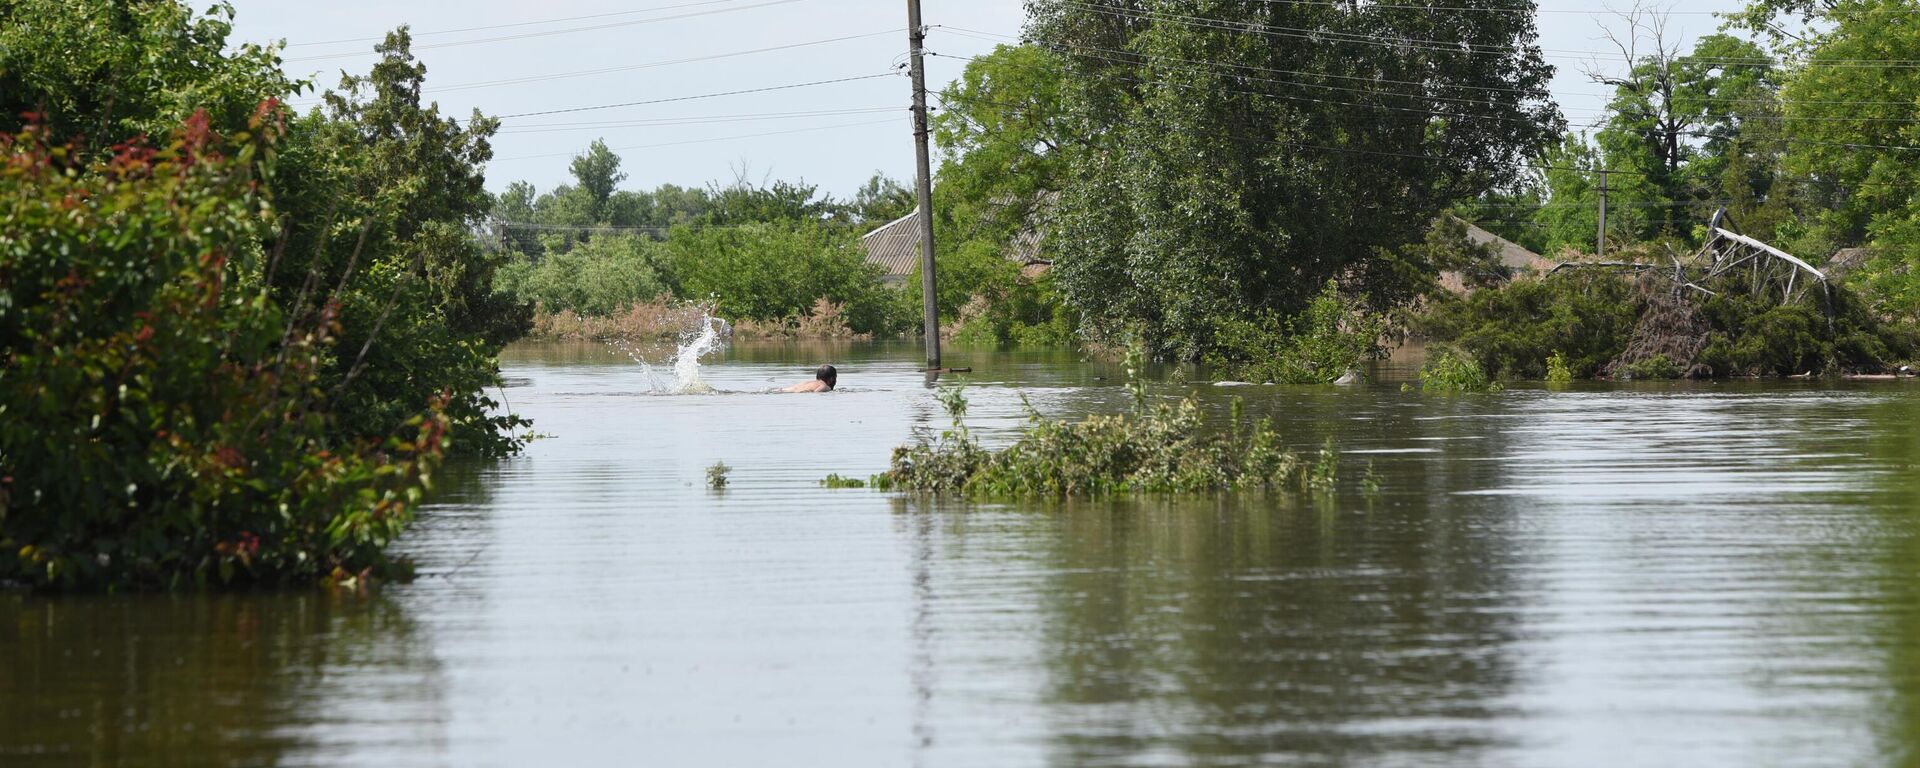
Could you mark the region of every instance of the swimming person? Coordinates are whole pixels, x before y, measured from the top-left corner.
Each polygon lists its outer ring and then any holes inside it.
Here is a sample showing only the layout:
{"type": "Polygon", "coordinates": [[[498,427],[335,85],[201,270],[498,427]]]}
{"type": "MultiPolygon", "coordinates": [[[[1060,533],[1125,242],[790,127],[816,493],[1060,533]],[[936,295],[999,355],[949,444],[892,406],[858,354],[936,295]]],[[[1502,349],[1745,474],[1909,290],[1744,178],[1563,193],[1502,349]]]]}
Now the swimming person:
{"type": "Polygon", "coordinates": [[[837,380],[837,370],[833,365],[827,364],[819,367],[816,371],[816,379],[779,390],[779,392],[794,393],[825,392],[833,390],[837,380]]]}

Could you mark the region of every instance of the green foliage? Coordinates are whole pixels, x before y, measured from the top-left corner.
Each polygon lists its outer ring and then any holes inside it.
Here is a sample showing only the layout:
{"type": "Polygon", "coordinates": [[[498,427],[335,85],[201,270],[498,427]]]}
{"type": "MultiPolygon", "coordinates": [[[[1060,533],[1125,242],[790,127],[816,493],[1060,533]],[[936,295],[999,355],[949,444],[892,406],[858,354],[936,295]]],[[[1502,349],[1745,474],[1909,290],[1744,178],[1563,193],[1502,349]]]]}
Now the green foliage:
{"type": "Polygon", "coordinates": [[[1369,311],[1364,297],[1342,297],[1337,284],[1331,279],[1298,316],[1284,320],[1271,314],[1255,319],[1230,318],[1223,320],[1215,344],[1216,349],[1208,355],[1207,362],[1231,378],[1297,384],[1322,384],[1332,382],[1379,351],[1385,324],[1380,316],[1369,311]]]}
{"type": "Polygon", "coordinates": [[[1283,448],[1270,420],[1247,424],[1237,416],[1226,434],[1206,430],[1197,404],[1192,400],[1141,407],[1135,415],[1095,415],[1079,423],[1046,419],[1029,407],[1030,421],[1014,444],[997,452],[978,445],[964,425],[965,401],[956,388],[938,394],[954,425],[936,438],[923,434],[916,444],[895,449],[889,470],[876,478],[876,487],[923,492],[952,492],[991,498],[1099,496],[1120,493],[1199,493],[1303,487],[1308,479],[1295,455],[1283,448]]]}
{"type": "Polygon", "coordinates": [[[1070,153],[1051,235],[1064,296],[1097,342],[1137,331],[1159,355],[1195,361],[1214,351],[1221,326],[1234,319],[1263,323],[1300,314],[1327,280],[1337,278],[1380,308],[1400,304],[1424,281],[1408,279],[1406,261],[1382,257],[1421,239],[1430,222],[1451,203],[1518,182],[1519,160],[1532,157],[1559,133],[1560,121],[1546,89],[1552,71],[1535,46],[1531,14],[1335,3],[1183,3],[1124,15],[1078,2],[1031,1],[1028,37],[1066,60],[1060,99],[1082,145],[1070,153]],[[1311,29],[1327,36],[1307,44],[1262,33],[1272,28],[1311,29]],[[1451,115],[1471,101],[1473,119],[1398,119],[1394,110],[1451,115]],[[1329,100],[1323,83],[1337,81],[1370,93],[1329,100]],[[1365,84],[1385,80],[1419,82],[1424,88],[1372,91],[1365,84]],[[1379,46],[1377,39],[1403,36],[1433,43],[1411,47],[1379,46]],[[1247,72],[1291,72],[1288,78],[1248,77],[1247,72]],[[1216,20],[1200,26],[1181,19],[1184,14],[1216,20]]]}
{"type": "Polygon", "coordinates": [[[1663,354],[1656,354],[1650,357],[1619,367],[1616,372],[1617,377],[1626,379],[1667,380],[1680,378],[1683,373],[1678,364],[1663,354]]]}
{"type": "Polygon", "coordinates": [[[770,321],[808,313],[820,297],[843,306],[848,325],[857,333],[889,332],[899,325],[897,306],[878,281],[878,267],[867,263],[856,236],[840,228],[816,223],[790,222],[676,230],[667,243],[672,275],[685,297],[712,297],[720,312],[730,317],[770,321]]]}
{"type": "Polygon", "coordinates": [[[1877,372],[1913,356],[1920,345],[1911,317],[1902,322],[1886,322],[1877,317],[1857,294],[1843,287],[1833,288],[1831,318],[1818,298],[1811,297],[1795,304],[1781,305],[1776,300],[1754,298],[1739,294],[1737,280],[1730,280],[1717,295],[1702,302],[1701,313],[1710,330],[1698,362],[1708,367],[1714,375],[1789,375],[1807,373],[1877,372]]]}
{"type": "Polygon", "coordinates": [[[198,112],[158,150],[135,140],[105,154],[48,142],[48,128],[0,138],[0,219],[9,223],[0,243],[0,579],[52,590],[309,583],[405,571],[381,553],[411,517],[447,445],[448,420],[430,394],[395,406],[408,412],[384,435],[342,438],[334,422],[347,400],[329,366],[353,351],[341,345],[347,296],[315,295],[316,312],[288,311],[256,277],[278,257],[259,248],[271,207],[261,189],[285,114],[269,103],[260,105],[246,128],[223,140],[198,112]]]}
{"type": "Polygon", "coordinates": [[[1308,471],[1306,477],[1306,485],[1313,490],[1322,491],[1330,491],[1336,486],[1338,478],[1338,454],[1333,445],[1333,439],[1329,436],[1323,444],[1313,465],[1308,471]]]}
{"type": "Polygon", "coordinates": [[[1706,286],[1714,295],[1688,292],[1681,306],[1698,318],[1698,327],[1661,328],[1661,313],[1644,291],[1663,293],[1671,288],[1657,281],[1641,287],[1616,273],[1595,273],[1516,280],[1503,288],[1482,290],[1435,306],[1420,322],[1421,329],[1434,339],[1451,343],[1466,351],[1492,376],[1552,380],[1556,367],[1568,378],[1598,377],[1617,359],[1622,365],[1612,374],[1632,378],[1670,378],[1687,375],[1783,375],[1813,372],[1877,371],[1912,356],[1920,344],[1913,322],[1883,322],[1856,294],[1839,285],[1831,288],[1831,315],[1818,291],[1782,306],[1777,295],[1753,297],[1743,276],[1729,275],[1706,286]],[[1636,333],[1676,337],[1696,345],[1675,347],[1700,350],[1691,361],[1662,352],[1631,360],[1621,360],[1636,333]]]}
{"type": "Polygon", "coordinates": [[[1443,346],[1429,350],[1428,358],[1418,374],[1423,390],[1433,392],[1474,392],[1497,391],[1501,387],[1488,377],[1487,373],[1473,357],[1459,350],[1443,346]]]}
{"type": "Polygon", "coordinates": [[[855,223],[869,229],[894,221],[914,211],[917,206],[913,192],[899,182],[876,171],[846,205],[846,215],[855,223]]]}
{"type": "Polygon", "coordinates": [[[209,128],[223,135],[246,130],[259,102],[293,93],[305,84],[289,81],[281,71],[278,49],[251,44],[228,45],[235,12],[228,2],[213,4],[205,15],[197,15],[186,5],[173,2],[127,2],[123,0],[11,0],[0,4],[0,133],[15,134],[25,126],[23,114],[32,112],[52,136],[77,139],[83,151],[99,151],[137,136],[167,136],[191,115],[202,112],[209,128]]]}
{"type": "Polygon", "coordinates": [[[598,236],[564,252],[549,255],[536,262],[524,256],[516,256],[496,274],[496,286],[525,302],[535,303],[547,311],[569,310],[588,316],[611,316],[636,304],[649,302],[671,293],[665,276],[666,246],[650,239],[633,236],[598,236]]]}
{"type": "Polygon", "coordinates": [[[855,489],[867,487],[868,481],[857,478],[842,476],[834,472],[822,479],[819,484],[824,488],[833,489],[855,489]]]}
{"type": "Polygon", "coordinates": [[[729,483],[729,474],[732,469],[722,461],[717,461],[706,469],[706,484],[711,489],[718,490],[726,488],[729,483]]]}
{"type": "Polygon", "coordinates": [[[1560,351],[1556,350],[1547,358],[1545,379],[1548,384],[1555,385],[1563,385],[1571,383],[1574,377],[1573,373],[1564,355],[1560,351]]]}
{"type": "Polygon", "coordinates": [[[1498,289],[1485,289],[1437,303],[1418,323],[1418,328],[1432,338],[1452,344],[1471,354],[1488,376],[1499,378],[1540,379],[1546,375],[1545,362],[1550,355],[1559,354],[1574,377],[1591,377],[1623,351],[1639,315],[1631,282],[1616,275],[1591,273],[1519,278],[1498,289]]]}
{"type": "Polygon", "coordinates": [[[1363,492],[1370,495],[1376,494],[1381,490],[1382,482],[1382,476],[1378,474],[1373,461],[1369,460],[1366,466],[1366,470],[1361,481],[1361,487],[1363,492]]]}
{"type": "Polygon", "coordinates": [[[494,288],[494,275],[506,256],[482,249],[468,232],[492,206],[481,169],[493,154],[489,142],[498,122],[476,113],[461,121],[441,116],[436,106],[420,102],[425,67],[411,57],[409,35],[403,27],[375,47],[380,56],[368,75],[343,77],[338,89],[323,94],[324,107],[292,122],[272,180],[277,225],[285,232],[284,256],[268,279],[275,299],[298,315],[316,310],[312,295],[316,287],[337,286],[343,353],[331,359],[323,378],[342,393],[339,426],[344,438],[388,435],[430,397],[446,391],[456,444],[461,450],[496,456],[519,449],[512,431],[524,421],[495,411],[484,390],[499,384],[495,358],[499,348],[531,326],[531,307],[494,288]]]}

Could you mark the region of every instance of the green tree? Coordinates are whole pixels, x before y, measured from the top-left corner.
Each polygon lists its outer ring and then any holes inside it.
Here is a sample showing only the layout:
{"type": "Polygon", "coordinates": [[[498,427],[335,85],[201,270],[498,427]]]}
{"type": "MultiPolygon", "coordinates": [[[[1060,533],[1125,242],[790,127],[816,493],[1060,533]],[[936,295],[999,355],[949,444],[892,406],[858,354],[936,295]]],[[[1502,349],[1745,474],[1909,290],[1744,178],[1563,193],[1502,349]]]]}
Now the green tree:
{"type": "Polygon", "coordinates": [[[895,180],[877,171],[864,185],[857,190],[847,206],[849,215],[855,223],[871,228],[896,220],[912,212],[916,207],[914,193],[895,180]]]}
{"type": "MultiPolygon", "coordinates": [[[[1837,0],[1820,6],[1821,19],[1784,48],[1800,63],[1789,71],[1780,94],[1793,129],[1781,171],[1795,180],[1799,221],[1786,229],[1806,251],[1869,243],[1875,255],[1856,276],[1880,311],[1911,318],[1920,311],[1920,196],[1914,193],[1920,178],[1913,151],[1895,148],[1920,146],[1920,69],[1900,66],[1823,66],[1806,62],[1910,58],[1920,44],[1911,3],[1888,0],[1837,0]]],[[[1804,3],[1754,3],[1752,12],[1777,11],[1802,14],[1815,8],[1804,3]]]]}
{"type": "Polygon", "coordinates": [[[523,333],[531,321],[531,308],[493,287],[493,275],[506,256],[482,248],[471,233],[494,202],[484,189],[483,170],[497,122],[475,112],[463,122],[441,116],[436,105],[420,103],[425,67],[413,59],[404,27],[375,48],[382,56],[367,76],[346,75],[337,90],[324,94],[324,107],[294,121],[274,179],[277,223],[285,233],[282,262],[271,276],[276,298],[297,315],[323,310],[312,298],[316,286],[340,286],[335,299],[345,325],[341,355],[330,364],[329,385],[342,391],[342,427],[355,435],[386,434],[439,392],[452,392],[447,411],[454,424],[454,441],[462,449],[492,454],[513,449],[512,418],[491,413],[495,403],[483,393],[499,381],[494,359],[501,345],[523,333]]]}
{"type": "MultiPolygon", "coordinates": [[[[1431,220],[1451,202],[1515,183],[1520,166],[1559,134],[1560,120],[1546,90],[1551,71],[1535,46],[1532,14],[1367,4],[1226,3],[1215,0],[1152,0],[1108,7],[1035,0],[1027,36],[1065,61],[1062,103],[1089,147],[1072,155],[1054,228],[1060,284],[1067,300],[1089,318],[1094,331],[1111,339],[1131,328],[1157,352],[1193,360],[1209,351],[1222,321],[1298,313],[1330,277],[1382,307],[1406,302],[1399,265],[1378,256],[1421,238],[1431,220]],[[1417,45],[1382,45],[1386,38],[1423,41],[1417,45]],[[1312,41],[1284,30],[1313,30],[1312,41]]],[[[1502,10],[1531,11],[1532,2],[1502,2],[1502,10]]]]}
{"type": "Polygon", "coordinates": [[[587,207],[585,215],[588,222],[606,222],[610,220],[608,205],[617,185],[628,176],[619,170],[621,159],[611,151],[601,139],[595,139],[586,151],[572,160],[569,167],[587,207]]]}
{"type": "Polygon", "coordinates": [[[288,80],[281,71],[278,49],[251,44],[228,45],[234,14],[231,4],[219,1],[204,16],[177,2],[130,2],[126,0],[11,0],[0,4],[0,132],[12,134],[24,128],[24,113],[36,113],[38,122],[56,136],[79,138],[83,149],[98,151],[140,135],[166,136],[195,111],[203,111],[210,127],[222,134],[245,130],[260,101],[298,93],[306,84],[288,80]]]}

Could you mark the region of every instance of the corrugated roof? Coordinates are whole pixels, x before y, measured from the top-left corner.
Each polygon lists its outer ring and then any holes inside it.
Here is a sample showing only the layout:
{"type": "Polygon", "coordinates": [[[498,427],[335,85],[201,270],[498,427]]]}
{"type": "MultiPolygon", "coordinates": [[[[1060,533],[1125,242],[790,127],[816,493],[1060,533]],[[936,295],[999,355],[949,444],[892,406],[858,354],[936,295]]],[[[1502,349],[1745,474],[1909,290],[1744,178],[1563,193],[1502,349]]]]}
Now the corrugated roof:
{"type": "Polygon", "coordinates": [[[865,235],[863,241],[867,251],[867,261],[884,269],[883,278],[891,280],[904,280],[912,275],[918,263],[919,255],[919,215],[916,211],[886,224],[865,235]]]}
{"type": "Polygon", "coordinates": [[[1531,269],[1538,270],[1551,269],[1555,263],[1517,244],[1469,222],[1467,222],[1467,237],[1476,245],[1497,244],[1500,250],[1499,257],[1502,263],[1509,268],[1518,271],[1531,269]]]}
{"type": "MultiPolygon", "coordinates": [[[[919,262],[919,214],[917,210],[865,234],[863,239],[867,252],[867,261],[881,267],[884,271],[883,278],[892,281],[903,281],[912,275],[919,262]]],[[[1039,254],[1057,197],[1057,193],[1048,192],[1040,195],[1031,211],[1027,222],[1008,244],[1005,256],[1023,266],[1049,263],[1039,254]]],[[[996,208],[1006,207],[1009,203],[996,201],[996,208]]]]}

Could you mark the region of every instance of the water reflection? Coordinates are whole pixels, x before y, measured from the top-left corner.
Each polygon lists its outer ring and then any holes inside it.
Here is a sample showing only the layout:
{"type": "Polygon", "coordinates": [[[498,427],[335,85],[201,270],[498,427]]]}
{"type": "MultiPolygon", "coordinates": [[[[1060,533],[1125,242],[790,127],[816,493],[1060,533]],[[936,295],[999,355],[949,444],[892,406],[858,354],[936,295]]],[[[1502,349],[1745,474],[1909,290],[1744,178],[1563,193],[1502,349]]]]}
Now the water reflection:
{"type": "Polygon", "coordinates": [[[307,594],[278,596],[34,598],[0,594],[0,627],[8,652],[0,669],[0,760],[7,765],[269,765],[288,761],[293,755],[328,756],[349,763],[354,755],[383,755],[383,765],[429,762],[445,718],[440,669],[413,623],[387,599],[346,594],[307,594]],[[351,709],[334,706],[340,700],[353,701],[351,709]]]}

